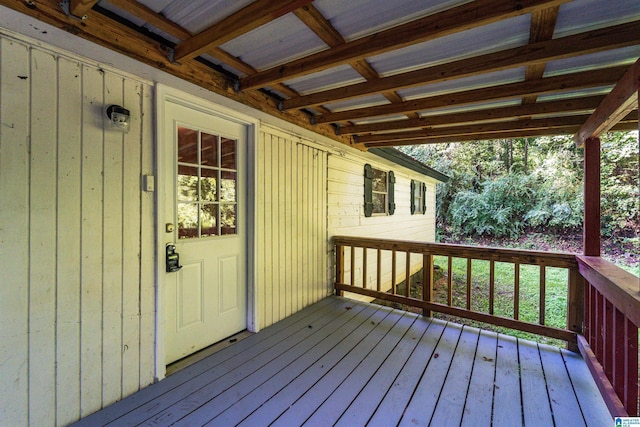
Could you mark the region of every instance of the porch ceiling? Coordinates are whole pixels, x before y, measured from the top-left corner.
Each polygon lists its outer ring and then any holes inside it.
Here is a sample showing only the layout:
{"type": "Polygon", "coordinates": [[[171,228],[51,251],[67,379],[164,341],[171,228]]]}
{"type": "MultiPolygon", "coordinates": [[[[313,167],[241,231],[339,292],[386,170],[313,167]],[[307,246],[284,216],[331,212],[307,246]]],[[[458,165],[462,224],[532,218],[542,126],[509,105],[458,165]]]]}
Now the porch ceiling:
{"type": "MultiPolygon", "coordinates": [[[[247,104],[360,148],[428,143],[565,134],[575,134],[607,94],[640,55],[640,2],[633,0],[283,0],[240,0],[232,2],[220,0],[70,0],[70,12],[77,16],[87,16],[83,21],[64,15],[57,1],[0,0],[3,4],[124,53],[247,104]]],[[[638,114],[635,110],[621,119],[614,129],[638,129],[638,114]]]]}

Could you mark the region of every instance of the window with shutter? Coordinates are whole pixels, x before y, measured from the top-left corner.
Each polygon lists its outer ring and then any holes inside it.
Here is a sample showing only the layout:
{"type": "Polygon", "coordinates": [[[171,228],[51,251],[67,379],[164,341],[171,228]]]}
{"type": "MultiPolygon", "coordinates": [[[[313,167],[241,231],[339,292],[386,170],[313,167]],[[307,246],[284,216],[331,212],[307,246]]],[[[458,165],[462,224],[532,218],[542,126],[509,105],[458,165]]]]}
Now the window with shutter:
{"type": "Polygon", "coordinates": [[[388,172],[373,168],[370,164],[366,164],[364,168],[364,211],[365,217],[369,217],[375,214],[387,214],[391,215],[395,212],[394,191],[395,177],[392,171],[388,172]]]}
{"type": "Polygon", "coordinates": [[[412,180],[411,183],[411,214],[424,214],[426,211],[426,184],[418,181],[412,180]]]}

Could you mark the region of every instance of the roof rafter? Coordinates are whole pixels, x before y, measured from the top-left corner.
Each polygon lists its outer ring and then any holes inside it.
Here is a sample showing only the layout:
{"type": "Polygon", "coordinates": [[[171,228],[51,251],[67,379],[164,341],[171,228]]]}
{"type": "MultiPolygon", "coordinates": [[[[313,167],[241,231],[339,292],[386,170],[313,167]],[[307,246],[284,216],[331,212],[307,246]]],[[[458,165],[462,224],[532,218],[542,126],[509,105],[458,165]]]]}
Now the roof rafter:
{"type": "Polygon", "coordinates": [[[263,25],[300,7],[314,0],[256,0],[233,14],[181,43],[175,48],[174,59],[177,63],[181,60],[192,59],[203,53],[212,47],[216,47],[239,36],[263,25]]]}
{"type": "MultiPolygon", "coordinates": [[[[347,42],[342,36],[320,12],[311,4],[297,9],[293,12],[298,18],[327,44],[331,47],[339,46],[347,42]]],[[[364,77],[368,81],[376,81],[380,79],[379,75],[371,65],[364,59],[359,59],[349,62],[349,65],[364,77]]],[[[383,94],[387,99],[393,103],[402,102],[402,98],[395,92],[389,91],[383,94]]]]}
{"type": "MultiPolygon", "coordinates": [[[[513,131],[532,131],[548,129],[561,129],[571,126],[580,126],[590,115],[577,116],[531,119],[503,122],[464,125],[425,129],[414,131],[399,132],[359,136],[358,143],[381,142],[387,142],[407,140],[422,139],[431,137],[452,136],[475,135],[506,133],[513,131]]],[[[627,117],[620,122],[624,123],[633,122],[635,117],[627,117]]]]}
{"type": "Polygon", "coordinates": [[[548,61],[615,48],[640,44],[640,20],[629,23],[596,30],[492,53],[455,61],[448,63],[382,78],[375,81],[360,83],[341,88],[324,91],[289,99],[283,101],[283,109],[299,108],[374,94],[380,91],[412,87],[516,67],[532,62],[543,64],[548,61]]]}
{"type": "MultiPolygon", "coordinates": [[[[552,40],[559,12],[559,7],[550,8],[537,10],[532,13],[529,44],[552,40]]],[[[528,65],[525,70],[525,80],[536,80],[543,77],[546,66],[546,62],[542,62],[528,65]]],[[[522,104],[535,103],[537,99],[536,95],[525,96],[522,100],[522,104]]]]}
{"type": "Polygon", "coordinates": [[[497,0],[477,0],[424,17],[335,47],[288,63],[279,65],[241,80],[241,90],[265,86],[278,82],[341,65],[370,56],[474,28],[504,19],[529,13],[536,9],[557,6],[570,0],[516,0],[512,2],[497,0]]]}
{"type": "MultiPolygon", "coordinates": [[[[559,128],[512,131],[508,133],[501,132],[491,133],[487,133],[480,135],[474,135],[470,134],[464,135],[451,135],[412,140],[404,140],[388,142],[375,142],[354,144],[354,146],[360,145],[366,148],[394,146],[413,145],[443,143],[479,141],[497,139],[538,137],[545,136],[570,135],[575,133],[580,126],[575,125],[559,128]]],[[[624,131],[633,130],[638,127],[634,121],[629,123],[619,123],[610,130],[617,131],[624,131]]]]}
{"type": "Polygon", "coordinates": [[[604,98],[604,96],[587,97],[514,106],[502,107],[478,110],[459,113],[443,114],[425,117],[417,119],[389,121],[376,123],[347,126],[339,128],[339,133],[344,135],[407,129],[459,124],[484,122],[510,118],[520,118],[571,112],[590,112],[596,108],[604,98]]]}
{"type": "Polygon", "coordinates": [[[454,105],[462,105],[494,100],[505,99],[535,94],[540,95],[601,86],[613,85],[624,73],[629,66],[619,66],[603,69],[586,71],[544,78],[539,80],[519,82],[464,91],[406,101],[401,104],[387,104],[320,115],[315,118],[316,123],[327,123],[351,120],[359,118],[390,115],[408,112],[421,111],[454,105]]]}
{"type": "Polygon", "coordinates": [[[98,3],[98,0],[70,0],[69,5],[69,12],[73,15],[77,17],[83,17],[88,11],[92,9],[95,4],[98,3]]]}
{"type": "Polygon", "coordinates": [[[623,117],[627,115],[629,111],[636,109],[640,103],[640,57],[628,70],[612,90],[605,98],[579,130],[575,138],[578,146],[582,146],[588,138],[600,136],[598,135],[609,130],[623,117]]]}

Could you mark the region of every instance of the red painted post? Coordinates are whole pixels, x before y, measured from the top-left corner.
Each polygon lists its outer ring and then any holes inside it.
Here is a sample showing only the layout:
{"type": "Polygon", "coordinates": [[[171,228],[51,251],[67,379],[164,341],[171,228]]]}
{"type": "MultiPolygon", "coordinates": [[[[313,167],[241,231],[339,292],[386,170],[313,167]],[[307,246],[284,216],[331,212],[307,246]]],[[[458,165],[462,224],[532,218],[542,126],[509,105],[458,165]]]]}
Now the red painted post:
{"type": "Polygon", "coordinates": [[[584,146],[584,214],[583,237],[583,253],[587,256],[600,256],[600,195],[600,139],[596,137],[586,139],[584,146]]]}

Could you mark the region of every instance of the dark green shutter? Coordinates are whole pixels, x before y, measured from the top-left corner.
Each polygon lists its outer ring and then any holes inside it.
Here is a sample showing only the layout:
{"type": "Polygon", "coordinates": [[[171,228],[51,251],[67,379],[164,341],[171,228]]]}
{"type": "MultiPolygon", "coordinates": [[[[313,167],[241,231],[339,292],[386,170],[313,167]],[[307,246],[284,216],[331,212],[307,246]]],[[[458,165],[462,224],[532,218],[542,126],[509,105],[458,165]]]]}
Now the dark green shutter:
{"type": "Polygon", "coordinates": [[[425,214],[426,212],[426,185],[425,183],[421,183],[422,197],[422,205],[423,203],[422,209],[422,213],[425,214]]]}
{"type": "Polygon", "coordinates": [[[364,213],[365,217],[371,217],[373,212],[373,192],[372,188],[373,170],[370,164],[365,164],[364,171],[364,213]]]}
{"type": "Polygon", "coordinates": [[[415,192],[416,181],[412,180],[411,181],[411,185],[410,192],[411,190],[410,197],[410,204],[411,214],[414,214],[416,210],[415,201],[415,196],[414,192],[415,192]]]}
{"type": "Polygon", "coordinates": [[[395,179],[395,175],[393,171],[389,171],[388,174],[388,207],[389,215],[393,215],[395,211],[396,206],[395,203],[394,195],[395,179]]]}

